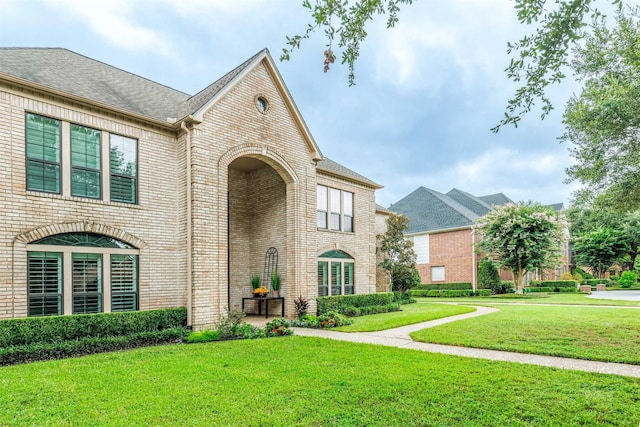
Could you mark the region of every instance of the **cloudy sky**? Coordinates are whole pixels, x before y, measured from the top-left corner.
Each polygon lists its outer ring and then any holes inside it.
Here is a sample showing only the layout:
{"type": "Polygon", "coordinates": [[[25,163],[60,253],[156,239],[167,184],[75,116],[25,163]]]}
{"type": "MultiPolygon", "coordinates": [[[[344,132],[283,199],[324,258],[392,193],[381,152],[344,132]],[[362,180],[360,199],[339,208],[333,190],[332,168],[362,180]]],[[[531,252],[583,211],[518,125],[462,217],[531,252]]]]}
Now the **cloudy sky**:
{"type": "Polygon", "coordinates": [[[348,87],[346,67],[336,64],[328,74],[322,72],[325,41],[320,34],[294,53],[290,62],[277,62],[288,35],[301,34],[310,19],[298,0],[0,0],[0,45],[6,47],[63,47],[193,95],[263,48],[269,49],[298,107],[324,155],[385,186],[377,192],[377,202],[387,207],[422,185],[444,193],[455,187],[478,196],[502,192],[515,201],[532,200],[546,204],[569,201],[575,186],[564,184],[565,169],[571,162],[567,146],[556,139],[562,132],[561,116],[565,102],[577,86],[570,81],[552,91],[556,111],[542,122],[537,111],[528,115],[518,128],[505,128],[495,135],[489,129],[497,124],[514,89],[503,71],[509,61],[505,46],[531,30],[517,24],[512,2],[501,0],[448,0],[444,2],[422,1],[405,8],[395,29],[386,31],[384,20],[372,23],[357,66],[355,87],[348,87]]]}

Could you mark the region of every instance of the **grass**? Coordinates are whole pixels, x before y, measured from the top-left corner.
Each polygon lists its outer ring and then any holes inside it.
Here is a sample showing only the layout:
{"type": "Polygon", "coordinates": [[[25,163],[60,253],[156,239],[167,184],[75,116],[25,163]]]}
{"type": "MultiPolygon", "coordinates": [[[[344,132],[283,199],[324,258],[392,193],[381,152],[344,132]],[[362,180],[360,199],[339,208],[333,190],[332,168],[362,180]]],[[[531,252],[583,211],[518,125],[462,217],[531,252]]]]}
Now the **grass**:
{"type": "Polygon", "coordinates": [[[428,321],[451,316],[475,311],[476,309],[472,307],[441,304],[410,304],[406,305],[401,305],[403,311],[377,314],[352,318],[355,322],[351,325],[335,328],[335,330],[345,332],[363,332],[378,331],[428,321]]]}
{"type": "Polygon", "coordinates": [[[415,332],[411,336],[417,341],[528,353],[634,364],[640,364],[640,313],[639,309],[621,308],[607,308],[555,306],[541,306],[533,305],[498,305],[499,312],[415,332]]]}
{"type": "Polygon", "coordinates": [[[268,426],[397,426],[412,425],[519,426],[586,425],[611,426],[636,425],[640,419],[640,379],[439,355],[386,347],[293,336],[283,338],[157,347],[71,359],[0,368],[0,426],[215,426],[219,425],[268,426]]]}
{"type": "Polygon", "coordinates": [[[591,298],[584,294],[574,293],[552,293],[544,295],[535,294],[519,295],[512,294],[487,297],[453,298],[415,298],[420,302],[427,302],[431,303],[444,302],[450,302],[482,304],[488,303],[492,304],[497,303],[507,303],[512,304],[516,303],[525,304],[558,304],[581,305],[594,305],[640,307],[640,301],[611,300],[591,298]]]}

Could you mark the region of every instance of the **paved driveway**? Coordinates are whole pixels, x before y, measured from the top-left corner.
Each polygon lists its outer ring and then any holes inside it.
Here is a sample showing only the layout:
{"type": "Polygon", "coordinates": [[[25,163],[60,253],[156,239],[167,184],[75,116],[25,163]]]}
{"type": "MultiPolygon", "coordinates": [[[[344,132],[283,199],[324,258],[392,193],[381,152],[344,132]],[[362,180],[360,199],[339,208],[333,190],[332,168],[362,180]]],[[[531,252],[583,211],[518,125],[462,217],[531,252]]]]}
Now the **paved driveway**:
{"type": "Polygon", "coordinates": [[[599,291],[592,292],[592,294],[588,296],[589,298],[600,299],[621,300],[640,301],[640,290],[627,290],[625,291],[599,291]]]}

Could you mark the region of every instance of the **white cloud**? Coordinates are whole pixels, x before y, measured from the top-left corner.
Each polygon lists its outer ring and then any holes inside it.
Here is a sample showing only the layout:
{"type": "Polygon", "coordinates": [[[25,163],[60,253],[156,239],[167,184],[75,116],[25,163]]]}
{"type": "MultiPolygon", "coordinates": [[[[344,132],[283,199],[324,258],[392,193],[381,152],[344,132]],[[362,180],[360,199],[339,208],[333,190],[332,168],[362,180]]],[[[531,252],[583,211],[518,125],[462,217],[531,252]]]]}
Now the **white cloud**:
{"type": "Polygon", "coordinates": [[[55,7],[64,9],[65,14],[73,14],[82,22],[86,23],[92,31],[113,45],[128,51],[140,51],[144,52],[151,51],[156,54],[171,57],[172,44],[167,36],[160,31],[144,27],[135,22],[139,17],[135,16],[133,7],[136,3],[126,0],[102,0],[98,1],[74,0],[44,0],[45,3],[55,7]]]}

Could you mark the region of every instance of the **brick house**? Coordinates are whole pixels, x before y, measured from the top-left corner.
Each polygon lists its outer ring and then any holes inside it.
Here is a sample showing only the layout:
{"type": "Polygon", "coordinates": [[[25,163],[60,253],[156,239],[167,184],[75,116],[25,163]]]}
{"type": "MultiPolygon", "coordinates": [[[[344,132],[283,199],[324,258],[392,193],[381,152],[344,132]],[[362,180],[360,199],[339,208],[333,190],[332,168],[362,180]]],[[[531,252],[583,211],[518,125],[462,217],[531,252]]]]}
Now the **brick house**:
{"type": "MultiPolygon", "coordinates": [[[[405,215],[409,218],[409,228],[406,234],[414,243],[414,249],[417,255],[417,267],[423,283],[431,284],[457,282],[470,282],[475,290],[477,283],[477,267],[479,260],[473,246],[479,239],[474,230],[474,222],[497,206],[514,202],[502,193],[478,197],[455,188],[445,194],[425,187],[420,187],[388,208],[393,212],[405,215]]],[[[568,260],[565,256],[564,267],[556,271],[546,273],[546,278],[557,277],[568,268],[568,260]]],[[[511,272],[499,271],[503,280],[512,280],[511,272]]],[[[550,206],[557,210],[562,209],[562,203],[550,206]]],[[[540,273],[530,279],[539,278],[544,275],[540,273]]],[[[564,248],[564,255],[568,254],[568,248],[564,248]]]]}
{"type": "Polygon", "coordinates": [[[313,309],[317,295],[376,292],[375,191],[381,186],[322,155],[284,83],[267,49],[262,51],[193,96],[64,49],[0,48],[0,198],[3,219],[0,223],[0,318],[149,309],[187,306],[189,324],[201,329],[212,325],[231,307],[240,307],[242,298],[251,295],[250,274],[262,272],[267,249],[276,247],[286,316],[294,314],[293,298],[302,295],[310,300],[313,309]]]}

